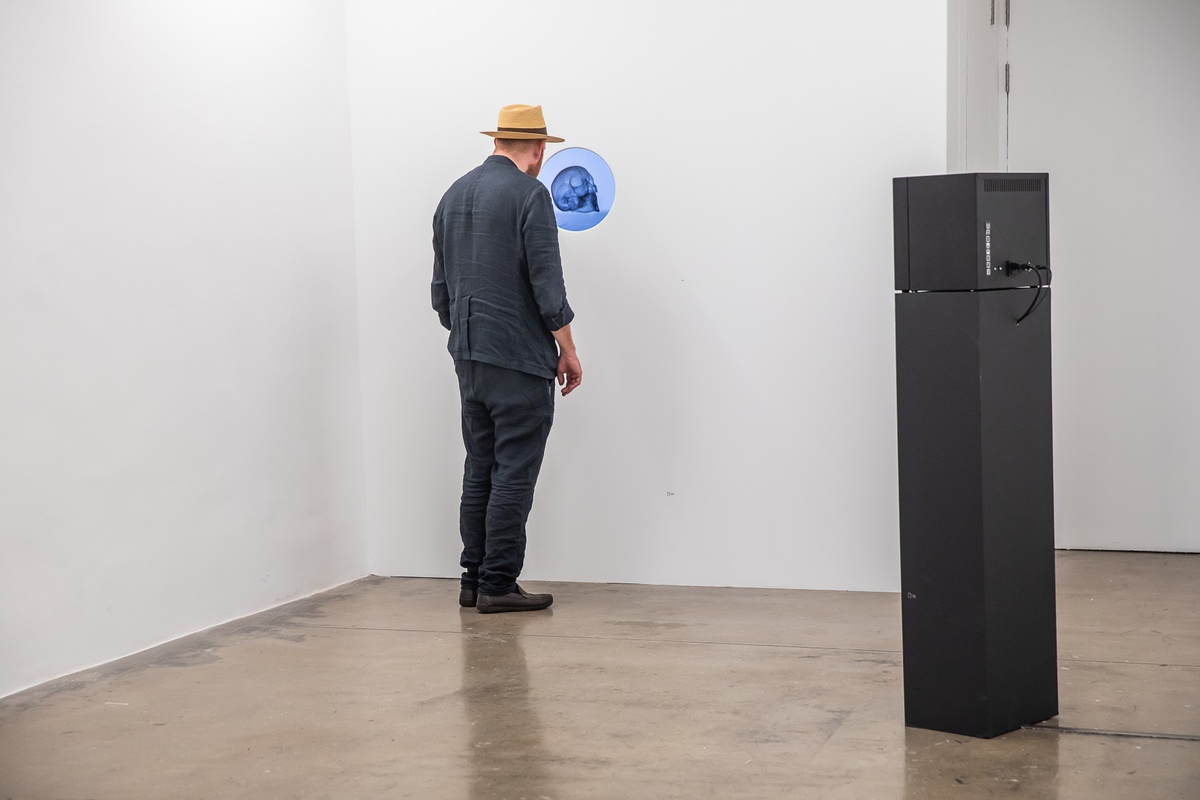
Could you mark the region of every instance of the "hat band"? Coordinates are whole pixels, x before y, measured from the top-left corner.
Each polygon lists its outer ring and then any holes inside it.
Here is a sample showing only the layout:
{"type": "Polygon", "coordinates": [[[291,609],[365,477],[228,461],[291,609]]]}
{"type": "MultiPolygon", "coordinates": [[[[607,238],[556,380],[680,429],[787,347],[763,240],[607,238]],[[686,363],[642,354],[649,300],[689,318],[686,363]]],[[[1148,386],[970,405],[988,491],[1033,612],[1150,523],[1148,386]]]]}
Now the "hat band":
{"type": "Polygon", "coordinates": [[[534,128],[497,127],[497,130],[501,132],[527,133],[547,135],[547,127],[534,128]]]}

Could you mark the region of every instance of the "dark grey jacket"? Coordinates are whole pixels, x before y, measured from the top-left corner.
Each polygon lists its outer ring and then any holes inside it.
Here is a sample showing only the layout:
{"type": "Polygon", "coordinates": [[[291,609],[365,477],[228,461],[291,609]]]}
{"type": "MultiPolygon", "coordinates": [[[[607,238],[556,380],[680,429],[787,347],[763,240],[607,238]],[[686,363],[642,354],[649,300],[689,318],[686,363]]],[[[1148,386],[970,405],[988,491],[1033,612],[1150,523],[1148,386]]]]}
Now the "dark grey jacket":
{"type": "Polygon", "coordinates": [[[448,350],[456,360],[474,360],[550,378],[557,374],[558,350],[551,333],[570,323],[575,314],[567,302],[552,201],[543,183],[519,170],[508,157],[494,155],[454,183],[441,200],[434,216],[432,302],[443,326],[450,331],[448,350]]]}

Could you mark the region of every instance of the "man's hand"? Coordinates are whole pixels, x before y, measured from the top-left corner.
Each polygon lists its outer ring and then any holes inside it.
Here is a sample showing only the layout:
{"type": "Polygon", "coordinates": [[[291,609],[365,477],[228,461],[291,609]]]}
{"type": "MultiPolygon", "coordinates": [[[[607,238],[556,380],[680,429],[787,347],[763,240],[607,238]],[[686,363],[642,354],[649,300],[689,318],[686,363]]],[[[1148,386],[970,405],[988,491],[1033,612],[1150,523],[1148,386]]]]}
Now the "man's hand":
{"type": "Polygon", "coordinates": [[[582,368],[577,355],[571,332],[569,324],[552,333],[559,347],[560,355],[557,368],[557,377],[559,385],[563,387],[561,393],[564,397],[581,384],[582,378],[582,368]]]}
{"type": "Polygon", "coordinates": [[[582,370],[580,362],[576,354],[562,352],[560,356],[557,369],[559,386],[563,386],[561,393],[564,397],[581,384],[582,378],[582,370]]]}

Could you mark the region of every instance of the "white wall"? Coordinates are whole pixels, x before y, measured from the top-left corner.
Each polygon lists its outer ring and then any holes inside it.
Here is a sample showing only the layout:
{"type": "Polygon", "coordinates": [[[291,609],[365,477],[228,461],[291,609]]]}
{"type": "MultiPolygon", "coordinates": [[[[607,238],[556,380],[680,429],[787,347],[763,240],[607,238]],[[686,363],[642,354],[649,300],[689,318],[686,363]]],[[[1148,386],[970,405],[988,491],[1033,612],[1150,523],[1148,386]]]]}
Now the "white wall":
{"type": "Polygon", "coordinates": [[[0,5],[0,523],[0,695],[365,574],[351,182],[343,9],[340,2],[212,2],[9,0],[0,5]]]}
{"type": "Polygon", "coordinates": [[[1135,3],[1112,0],[1060,0],[1054,3],[1014,3],[1011,37],[1010,170],[1050,172],[1052,258],[1055,269],[1054,324],[1057,537],[1060,547],[1200,551],[1200,365],[1198,361],[1200,280],[1195,243],[1200,217],[1200,149],[1200,5],[1192,0],[1157,0],[1135,3]]]}
{"type": "Polygon", "coordinates": [[[561,401],[531,522],[527,578],[888,590],[898,587],[891,222],[891,177],[943,171],[946,145],[946,8],[943,0],[779,3],[609,2],[509,11],[487,1],[416,4],[347,0],[371,570],[388,575],[455,575],[458,550],[456,508],[462,456],[455,381],[442,330],[429,306],[431,214],[444,188],[491,152],[478,132],[494,125],[496,108],[511,102],[543,103],[551,130],[606,157],[616,176],[618,194],[610,216],[594,230],[561,237],[585,378],[580,391],[561,401]]]}

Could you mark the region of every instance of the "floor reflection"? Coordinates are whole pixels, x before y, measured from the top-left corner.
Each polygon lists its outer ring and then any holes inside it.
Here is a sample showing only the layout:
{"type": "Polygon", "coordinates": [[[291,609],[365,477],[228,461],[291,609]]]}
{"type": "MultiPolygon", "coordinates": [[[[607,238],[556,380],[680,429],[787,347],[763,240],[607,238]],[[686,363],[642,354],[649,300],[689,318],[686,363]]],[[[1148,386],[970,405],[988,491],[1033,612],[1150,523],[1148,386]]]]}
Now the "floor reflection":
{"type": "Polygon", "coordinates": [[[550,795],[549,754],[544,739],[543,729],[530,690],[530,677],[520,634],[529,618],[519,613],[504,615],[503,619],[491,618],[488,625],[480,625],[478,617],[463,613],[463,695],[468,723],[469,751],[471,762],[471,800],[495,800],[506,797],[541,797],[550,795]]]}
{"type": "Polygon", "coordinates": [[[932,800],[949,797],[1009,795],[1013,793],[1040,798],[1059,798],[1059,739],[1057,733],[1022,730],[987,740],[914,728],[905,728],[905,800],[932,800]]]}

